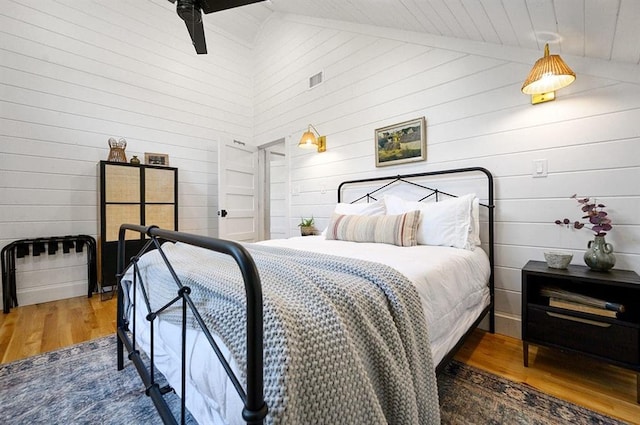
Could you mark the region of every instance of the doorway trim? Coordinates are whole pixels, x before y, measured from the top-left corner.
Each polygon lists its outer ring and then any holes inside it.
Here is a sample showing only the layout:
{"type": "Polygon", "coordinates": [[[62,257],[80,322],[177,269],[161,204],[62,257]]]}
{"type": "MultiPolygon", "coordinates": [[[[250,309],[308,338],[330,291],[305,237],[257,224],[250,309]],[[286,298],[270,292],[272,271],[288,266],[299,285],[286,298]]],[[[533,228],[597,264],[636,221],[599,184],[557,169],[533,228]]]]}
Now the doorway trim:
{"type": "MultiPolygon", "coordinates": [[[[283,156],[286,160],[287,155],[286,152],[286,138],[283,137],[271,142],[258,146],[258,175],[260,176],[258,190],[259,205],[263,206],[259,208],[258,227],[258,239],[262,240],[270,238],[271,232],[271,184],[272,180],[270,166],[271,155],[283,156]],[[274,151],[275,146],[283,148],[274,151]]],[[[285,212],[287,222],[288,220],[288,207],[285,212]]],[[[288,189],[284,192],[288,194],[288,189]]],[[[287,185],[289,180],[287,177],[287,185]]]]}

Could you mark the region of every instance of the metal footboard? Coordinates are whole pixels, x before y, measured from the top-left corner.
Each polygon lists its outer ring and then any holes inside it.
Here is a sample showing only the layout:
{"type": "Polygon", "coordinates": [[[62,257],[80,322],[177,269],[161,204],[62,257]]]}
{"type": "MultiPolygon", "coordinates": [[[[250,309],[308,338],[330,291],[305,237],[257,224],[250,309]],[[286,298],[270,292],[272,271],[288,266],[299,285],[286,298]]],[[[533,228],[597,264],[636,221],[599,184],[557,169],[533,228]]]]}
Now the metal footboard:
{"type": "Polygon", "coordinates": [[[118,286],[117,311],[117,368],[121,371],[124,367],[124,349],[126,348],[129,358],[134,364],[146,388],[146,393],[152,400],[162,419],[165,424],[178,424],[163,395],[173,390],[170,386],[160,387],[157,381],[154,363],[154,328],[153,323],[164,310],[177,303],[182,303],[182,347],[181,402],[180,423],[185,424],[186,376],[186,336],[187,328],[186,317],[189,310],[203,332],[224,368],[245,406],[242,412],[243,419],[249,424],[262,424],[268,410],[264,397],[263,366],[263,315],[262,292],[260,278],[253,259],[243,246],[235,242],[161,229],[156,226],[145,227],[136,225],[123,224],[119,233],[117,270],[118,286]],[[234,259],[244,280],[247,303],[246,351],[247,376],[246,391],[242,386],[218,347],[190,297],[190,288],[183,285],[162,250],[161,241],[181,242],[229,255],[234,259]],[[140,285],[142,294],[136,293],[137,281],[142,278],[136,265],[140,257],[150,249],[157,249],[176,284],[176,297],[157,311],[152,311],[143,285],[140,285]],[[125,312],[125,292],[122,281],[123,275],[133,267],[134,304],[139,305],[144,302],[147,308],[147,320],[151,321],[150,332],[150,368],[146,366],[136,345],[136,337],[135,314],[133,324],[130,324],[125,312]],[[149,237],[148,243],[125,265],[125,231],[141,232],[149,237]]]}

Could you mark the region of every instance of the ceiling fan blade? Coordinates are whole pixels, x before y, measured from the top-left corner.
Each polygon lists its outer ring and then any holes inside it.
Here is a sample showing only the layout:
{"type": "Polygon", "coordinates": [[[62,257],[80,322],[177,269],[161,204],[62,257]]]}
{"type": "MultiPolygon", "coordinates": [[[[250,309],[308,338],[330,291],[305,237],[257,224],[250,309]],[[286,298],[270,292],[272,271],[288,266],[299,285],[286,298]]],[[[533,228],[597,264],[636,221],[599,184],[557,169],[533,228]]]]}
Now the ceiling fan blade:
{"type": "Polygon", "coordinates": [[[202,20],[202,12],[209,13],[237,7],[259,2],[264,0],[169,0],[172,4],[177,2],[176,9],[177,13],[180,17],[184,21],[189,33],[196,51],[199,54],[207,54],[206,42],[202,20]]]}
{"type": "Polygon", "coordinates": [[[204,13],[207,14],[224,10],[242,6],[263,1],[265,0],[199,0],[199,3],[204,13]]]}
{"type": "Polygon", "coordinates": [[[200,6],[195,0],[178,0],[176,8],[177,13],[183,21],[184,21],[190,35],[197,54],[206,54],[207,52],[201,11],[200,6]]]}
{"type": "Polygon", "coordinates": [[[206,42],[205,38],[204,29],[202,21],[198,22],[189,22],[185,21],[185,24],[188,30],[190,35],[197,54],[207,54],[206,42]]]}

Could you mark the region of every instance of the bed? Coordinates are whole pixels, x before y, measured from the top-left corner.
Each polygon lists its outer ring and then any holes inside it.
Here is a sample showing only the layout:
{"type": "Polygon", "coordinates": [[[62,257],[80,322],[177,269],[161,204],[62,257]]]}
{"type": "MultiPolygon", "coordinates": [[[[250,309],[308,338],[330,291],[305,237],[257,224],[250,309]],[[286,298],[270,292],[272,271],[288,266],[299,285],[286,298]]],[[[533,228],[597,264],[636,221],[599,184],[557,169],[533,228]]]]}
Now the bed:
{"type": "Polygon", "coordinates": [[[181,398],[180,422],[185,423],[185,408],[201,423],[298,423],[302,422],[381,423],[439,423],[435,374],[445,366],[468,334],[486,317],[493,332],[493,183],[491,173],[480,167],[461,169],[347,181],[338,186],[338,203],[323,235],[267,241],[249,245],[148,227],[125,225],[120,230],[122,242],[126,231],[144,232],[150,237],[146,247],[127,266],[119,253],[118,320],[118,369],[124,368],[124,350],[129,354],[165,424],[177,422],[162,396],[173,389],[181,398]],[[443,189],[434,189],[429,180],[440,177],[443,189]],[[164,376],[170,385],[160,387],[158,373],[164,376]],[[466,194],[480,183],[480,195],[466,194]],[[462,188],[461,196],[453,195],[452,187],[462,188]],[[151,359],[149,367],[140,349],[151,359]],[[354,203],[342,202],[347,195],[354,203]]]}

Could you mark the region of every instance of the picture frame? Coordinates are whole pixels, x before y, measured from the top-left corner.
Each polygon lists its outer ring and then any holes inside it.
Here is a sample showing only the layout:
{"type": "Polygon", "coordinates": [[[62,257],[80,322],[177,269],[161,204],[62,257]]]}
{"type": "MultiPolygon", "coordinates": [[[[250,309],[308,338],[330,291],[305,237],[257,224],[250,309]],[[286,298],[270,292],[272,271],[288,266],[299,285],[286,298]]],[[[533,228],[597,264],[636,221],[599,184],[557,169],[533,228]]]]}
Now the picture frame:
{"type": "Polygon", "coordinates": [[[168,154],[159,153],[155,153],[145,152],[145,163],[146,165],[169,166],[169,158],[168,154]]]}
{"type": "Polygon", "coordinates": [[[383,127],[375,130],[374,146],[375,150],[375,161],[376,167],[395,165],[406,163],[426,160],[426,121],[425,116],[415,119],[383,127]]]}

